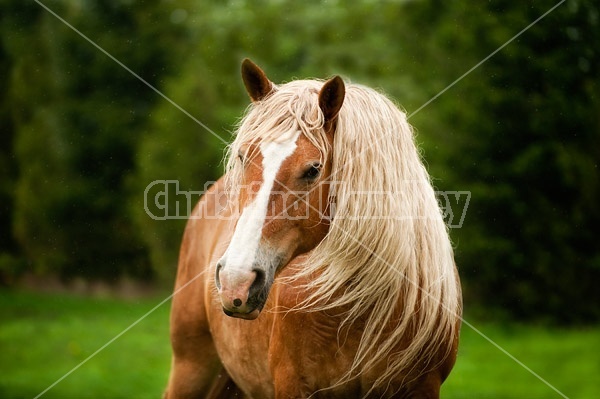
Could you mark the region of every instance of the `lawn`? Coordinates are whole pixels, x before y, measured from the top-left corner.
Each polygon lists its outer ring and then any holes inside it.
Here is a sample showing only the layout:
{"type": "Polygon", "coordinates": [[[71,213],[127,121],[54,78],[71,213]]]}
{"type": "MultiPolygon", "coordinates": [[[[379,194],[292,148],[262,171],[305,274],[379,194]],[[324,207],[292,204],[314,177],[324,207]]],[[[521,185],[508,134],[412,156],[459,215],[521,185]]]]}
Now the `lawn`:
{"type": "MultiPolygon", "coordinates": [[[[133,301],[83,298],[69,295],[55,295],[0,291],[0,398],[33,398],[130,326],[162,301],[162,297],[133,301]]],[[[527,367],[569,398],[598,398],[600,393],[600,327],[581,329],[547,328],[509,324],[479,323],[467,317],[467,321],[517,360],[512,359],[470,327],[463,325],[458,362],[448,381],[442,386],[442,398],[561,398],[559,394],[523,367],[527,367]]],[[[170,302],[166,302],[45,393],[42,398],[159,398],[167,381],[170,356],[168,337],[168,316],[170,302]]]]}
{"type": "Polygon", "coordinates": [[[450,377],[442,387],[442,398],[564,398],[600,398],[600,326],[582,329],[547,328],[536,326],[514,325],[503,325],[475,322],[466,317],[466,321],[478,330],[480,334],[471,327],[463,324],[457,363],[450,377]],[[481,335],[482,334],[494,342],[497,347],[481,335]]]}
{"type": "MultiPolygon", "coordinates": [[[[51,295],[16,293],[0,291],[0,398],[33,398],[157,305],[162,298],[126,301],[84,298],[66,295],[51,295]]],[[[42,398],[159,398],[166,384],[169,369],[170,355],[168,332],[168,318],[170,303],[168,301],[43,395],[42,398]]]]}

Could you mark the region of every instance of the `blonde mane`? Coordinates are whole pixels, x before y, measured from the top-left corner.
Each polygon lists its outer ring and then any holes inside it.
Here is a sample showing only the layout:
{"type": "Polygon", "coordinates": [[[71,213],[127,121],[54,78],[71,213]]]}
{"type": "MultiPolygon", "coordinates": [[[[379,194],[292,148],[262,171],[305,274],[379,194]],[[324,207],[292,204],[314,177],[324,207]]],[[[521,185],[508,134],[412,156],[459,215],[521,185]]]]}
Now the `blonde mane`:
{"type": "Polygon", "coordinates": [[[450,351],[461,313],[460,289],[447,230],[428,175],[414,142],[413,133],[405,115],[387,97],[372,89],[354,84],[347,84],[344,103],[339,114],[332,149],[328,144],[323,127],[323,115],[318,106],[318,93],[324,82],[311,80],[288,82],[266,99],[251,106],[239,126],[236,138],[229,148],[227,160],[227,182],[232,189],[240,179],[241,168],[236,160],[238,150],[245,143],[263,140],[277,140],[280,135],[292,131],[301,131],[321,152],[324,160],[331,156],[333,163],[331,197],[335,210],[328,234],[310,254],[295,278],[311,282],[305,288],[310,296],[294,310],[311,311],[333,311],[343,309],[345,327],[359,321],[363,327],[362,339],[351,367],[338,384],[348,381],[375,367],[387,366],[371,388],[385,387],[392,377],[403,375],[412,380],[436,366],[434,358],[442,351],[450,351]]]}

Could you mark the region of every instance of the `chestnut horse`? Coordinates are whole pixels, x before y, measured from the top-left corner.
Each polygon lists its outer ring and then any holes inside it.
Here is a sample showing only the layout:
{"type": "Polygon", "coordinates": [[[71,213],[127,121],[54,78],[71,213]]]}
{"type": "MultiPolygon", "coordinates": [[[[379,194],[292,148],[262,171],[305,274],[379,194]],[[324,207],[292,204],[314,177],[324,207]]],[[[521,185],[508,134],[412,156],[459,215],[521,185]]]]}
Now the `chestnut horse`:
{"type": "Polygon", "coordinates": [[[382,94],[361,85],[346,84],[337,76],[327,81],[301,80],[275,86],[260,68],[247,59],[242,63],[242,77],[252,102],[228,150],[226,174],[203,195],[190,218],[183,237],[171,314],[172,368],[165,398],[246,397],[250,398],[365,397],[439,397],[440,387],[454,365],[457,351],[462,302],[452,247],[429,177],[418,153],[406,115],[382,94]]]}

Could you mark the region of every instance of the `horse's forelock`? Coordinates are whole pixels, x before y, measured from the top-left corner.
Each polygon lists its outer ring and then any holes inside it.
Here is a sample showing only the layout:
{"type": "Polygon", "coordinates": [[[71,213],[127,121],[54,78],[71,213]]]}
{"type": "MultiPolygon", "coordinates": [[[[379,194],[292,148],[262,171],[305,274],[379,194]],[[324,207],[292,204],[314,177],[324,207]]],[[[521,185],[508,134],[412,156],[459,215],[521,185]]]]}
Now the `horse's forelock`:
{"type": "Polygon", "coordinates": [[[225,160],[228,185],[233,193],[241,177],[241,166],[236,160],[239,149],[244,145],[250,143],[259,144],[263,142],[276,142],[285,141],[289,135],[294,134],[299,131],[308,138],[311,143],[320,150],[323,160],[329,155],[330,147],[323,129],[324,125],[324,119],[323,114],[318,105],[318,94],[323,82],[319,80],[297,80],[278,86],[277,91],[263,100],[251,104],[236,128],[234,141],[229,145],[225,160]]]}

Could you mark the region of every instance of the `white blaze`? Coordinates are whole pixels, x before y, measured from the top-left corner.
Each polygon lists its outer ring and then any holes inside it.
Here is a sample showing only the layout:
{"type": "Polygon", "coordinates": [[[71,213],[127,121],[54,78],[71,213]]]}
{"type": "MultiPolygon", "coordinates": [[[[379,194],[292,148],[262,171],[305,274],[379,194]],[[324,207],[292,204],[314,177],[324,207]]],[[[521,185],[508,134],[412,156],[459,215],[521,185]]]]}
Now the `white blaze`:
{"type": "Polygon", "coordinates": [[[224,265],[223,272],[228,274],[229,282],[235,284],[236,271],[251,271],[259,244],[268,208],[269,199],[276,176],[284,160],[294,152],[299,132],[292,134],[289,139],[282,142],[269,142],[260,144],[260,150],[263,157],[262,163],[263,169],[263,182],[255,198],[243,211],[239,219],[231,241],[221,261],[224,265]]]}

